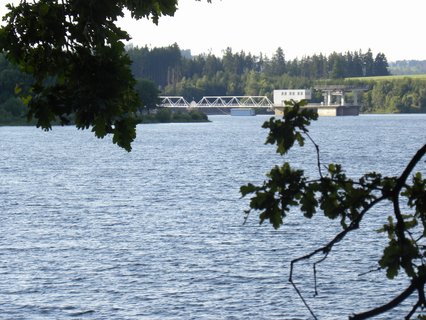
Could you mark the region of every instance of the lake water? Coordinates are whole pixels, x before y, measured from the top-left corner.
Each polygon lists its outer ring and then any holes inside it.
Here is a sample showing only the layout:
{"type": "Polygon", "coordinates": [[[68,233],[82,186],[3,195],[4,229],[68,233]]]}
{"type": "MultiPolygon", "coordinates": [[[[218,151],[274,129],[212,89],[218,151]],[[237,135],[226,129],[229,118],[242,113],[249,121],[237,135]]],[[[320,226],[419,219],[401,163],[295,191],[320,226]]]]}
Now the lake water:
{"type": "MultiPolygon", "coordinates": [[[[303,220],[296,211],[287,219],[284,227],[276,231],[268,224],[259,226],[257,213],[250,214],[247,224],[243,225],[244,211],[248,206],[248,199],[240,199],[239,187],[249,182],[260,184],[269,168],[283,160],[275,154],[273,146],[264,145],[267,131],[260,126],[268,117],[263,116],[249,117],[211,116],[212,123],[143,125],[138,127],[138,137],[130,154],[111,144],[110,139],[98,140],[90,132],[58,127],[48,134],[32,127],[0,127],[0,319],[312,319],[288,281],[289,262],[327,242],[339,226],[319,216],[311,220],[303,220]]],[[[374,232],[385,223],[390,208],[382,205],[367,217],[361,229],[338,245],[326,261],[318,266],[319,296],[313,298],[314,289],[311,263],[298,264],[294,274],[301,290],[319,319],[342,319],[354,312],[359,312],[389,301],[406,284],[402,278],[389,283],[382,272],[362,273],[376,268],[384,240],[374,232]]],[[[401,173],[402,167],[426,140],[426,115],[372,116],[321,118],[311,126],[311,134],[320,145],[322,161],[342,163],[348,174],[355,178],[367,171],[377,171],[392,175],[401,173]]],[[[309,145],[291,153],[286,159],[314,174],[316,170],[314,149],[309,145]]],[[[408,303],[381,319],[400,318],[411,310],[408,303]]],[[[423,160],[417,170],[426,172],[426,164],[423,160]]]]}

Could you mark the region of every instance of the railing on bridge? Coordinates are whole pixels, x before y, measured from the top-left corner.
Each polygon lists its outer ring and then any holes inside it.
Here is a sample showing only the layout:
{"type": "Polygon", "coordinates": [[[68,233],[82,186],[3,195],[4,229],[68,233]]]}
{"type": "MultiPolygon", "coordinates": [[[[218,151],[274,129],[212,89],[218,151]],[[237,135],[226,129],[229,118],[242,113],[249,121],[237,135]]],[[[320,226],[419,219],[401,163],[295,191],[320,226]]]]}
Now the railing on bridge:
{"type": "Polygon", "coordinates": [[[160,96],[161,102],[160,106],[163,107],[179,107],[188,108],[190,107],[190,103],[189,103],[181,96],[160,96]]]}
{"type": "Polygon", "coordinates": [[[161,107],[178,108],[219,108],[223,107],[242,108],[246,108],[250,107],[255,108],[273,108],[273,103],[268,97],[264,96],[206,96],[197,102],[193,101],[189,102],[181,96],[160,96],[161,102],[161,107]]]}

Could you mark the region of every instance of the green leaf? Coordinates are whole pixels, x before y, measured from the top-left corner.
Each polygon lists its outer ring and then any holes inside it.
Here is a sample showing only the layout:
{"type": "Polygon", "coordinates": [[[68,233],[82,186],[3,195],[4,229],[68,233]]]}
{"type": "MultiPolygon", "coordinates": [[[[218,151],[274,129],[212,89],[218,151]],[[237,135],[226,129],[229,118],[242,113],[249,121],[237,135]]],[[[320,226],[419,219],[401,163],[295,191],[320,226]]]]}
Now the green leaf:
{"type": "Polygon", "coordinates": [[[28,106],[32,98],[32,96],[30,95],[26,95],[28,96],[21,96],[21,101],[25,104],[23,105],[27,105],[28,106]]]}
{"type": "Polygon", "coordinates": [[[316,213],[316,209],[318,206],[318,202],[315,197],[315,194],[313,189],[309,188],[303,194],[300,200],[301,209],[304,214],[305,217],[310,218],[316,213]]]}
{"type": "Polygon", "coordinates": [[[242,197],[245,197],[247,194],[255,192],[255,191],[259,189],[252,184],[250,183],[248,184],[240,187],[240,192],[242,195],[242,197]]]}
{"type": "Polygon", "coordinates": [[[103,138],[107,133],[107,128],[106,130],[107,125],[105,120],[104,118],[100,116],[94,121],[94,125],[92,129],[93,132],[95,132],[96,137],[101,138],[103,138]]]}
{"type": "Polygon", "coordinates": [[[398,273],[400,266],[400,256],[399,251],[400,249],[396,241],[397,240],[391,240],[388,245],[384,250],[382,258],[379,260],[379,264],[382,268],[386,269],[386,274],[389,279],[393,279],[394,278],[398,275],[398,273]]]}
{"type": "Polygon", "coordinates": [[[18,84],[15,85],[15,89],[14,91],[16,95],[19,95],[22,91],[22,87],[18,84]]]}
{"type": "Polygon", "coordinates": [[[49,11],[49,5],[46,3],[41,2],[40,4],[39,2],[38,10],[40,17],[43,17],[47,15],[49,11]]]}

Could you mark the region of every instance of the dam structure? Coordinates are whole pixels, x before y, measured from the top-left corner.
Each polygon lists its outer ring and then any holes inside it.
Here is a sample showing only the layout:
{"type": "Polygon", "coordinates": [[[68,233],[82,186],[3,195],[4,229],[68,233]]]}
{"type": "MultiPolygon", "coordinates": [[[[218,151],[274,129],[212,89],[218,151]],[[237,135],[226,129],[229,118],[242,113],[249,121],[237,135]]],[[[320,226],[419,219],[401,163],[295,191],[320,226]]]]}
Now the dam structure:
{"type": "MultiPolygon", "coordinates": [[[[370,89],[366,87],[360,87],[345,85],[324,85],[322,86],[315,86],[314,89],[321,92],[323,97],[324,101],[320,103],[309,103],[305,106],[303,108],[315,109],[319,116],[358,116],[360,111],[359,94],[364,91],[370,89]],[[346,97],[350,94],[351,101],[346,97]]],[[[275,115],[283,115],[285,105],[285,101],[292,100],[296,101],[305,100],[311,100],[312,96],[312,90],[308,89],[286,89],[282,90],[274,90],[273,95],[275,115]]]]}
{"type": "MultiPolygon", "coordinates": [[[[273,102],[266,96],[204,96],[197,103],[193,98],[190,103],[182,96],[160,96],[160,107],[169,108],[173,110],[198,108],[208,115],[219,114],[244,115],[265,114],[274,114],[278,116],[282,116],[286,107],[285,101],[293,100],[297,102],[303,100],[312,100],[312,89],[281,89],[273,91],[273,102]]],[[[328,85],[324,86],[317,86],[313,89],[320,91],[325,101],[318,103],[309,103],[301,108],[308,108],[313,109],[317,112],[319,116],[358,116],[361,105],[359,103],[359,94],[364,91],[368,90],[368,88],[340,85],[328,85]]]]}

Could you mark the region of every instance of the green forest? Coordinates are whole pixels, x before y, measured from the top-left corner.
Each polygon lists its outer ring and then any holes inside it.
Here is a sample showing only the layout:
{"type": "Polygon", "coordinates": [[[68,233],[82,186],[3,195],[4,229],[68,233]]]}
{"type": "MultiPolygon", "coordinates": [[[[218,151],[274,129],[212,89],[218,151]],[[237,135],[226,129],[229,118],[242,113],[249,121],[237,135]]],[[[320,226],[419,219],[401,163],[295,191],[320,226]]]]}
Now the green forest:
{"type": "MultiPolygon", "coordinates": [[[[287,60],[283,49],[279,47],[271,57],[262,54],[256,55],[242,51],[234,53],[231,48],[225,49],[221,58],[210,53],[196,56],[192,56],[189,50],[181,50],[176,43],[167,47],[155,48],[127,46],[127,52],[132,61],[132,72],[137,81],[136,89],[143,102],[140,111],[153,109],[159,102],[158,95],[174,95],[183,96],[188,100],[198,100],[207,95],[266,95],[271,98],[274,89],[312,88],[316,85],[327,84],[352,84],[367,85],[372,89],[362,94],[362,113],[401,113],[426,112],[426,77],[415,77],[409,75],[423,73],[426,63],[421,61],[401,61],[389,64],[384,53],[373,54],[372,50],[340,53],[335,52],[327,56],[322,54],[287,60]],[[406,76],[391,77],[391,73],[402,75],[406,76]]],[[[18,97],[16,93],[30,86],[32,79],[7,61],[4,56],[0,54],[0,120],[2,124],[21,124],[26,121],[26,107],[18,97]]],[[[314,92],[312,102],[320,102],[322,98],[319,92],[314,92]]]]}

